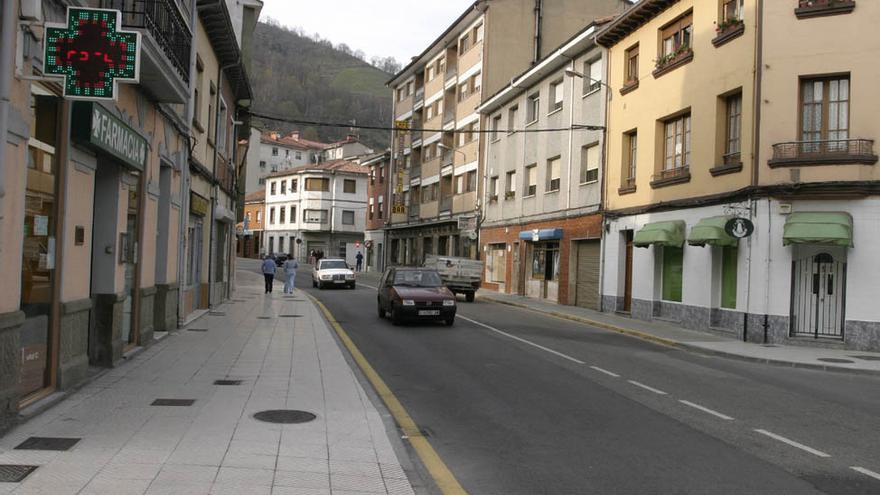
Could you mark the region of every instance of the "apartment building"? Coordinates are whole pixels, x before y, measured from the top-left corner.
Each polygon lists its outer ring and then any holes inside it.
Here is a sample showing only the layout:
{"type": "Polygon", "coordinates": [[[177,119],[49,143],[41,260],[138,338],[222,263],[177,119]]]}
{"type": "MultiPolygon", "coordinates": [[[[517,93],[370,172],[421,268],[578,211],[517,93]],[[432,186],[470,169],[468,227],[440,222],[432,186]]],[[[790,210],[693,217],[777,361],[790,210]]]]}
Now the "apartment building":
{"type": "Polygon", "coordinates": [[[598,36],[598,42],[608,48],[609,84],[616,91],[609,105],[605,194],[607,223],[604,247],[603,308],[643,319],[663,318],[697,330],[713,329],[732,334],[741,333],[749,297],[748,254],[752,240],[737,241],[723,229],[730,218],[749,215],[749,188],[756,161],[754,150],[755,50],[757,19],[755,0],[713,1],[643,0],[612,23],[598,36]]]}
{"type": "Polygon", "coordinates": [[[480,235],[481,252],[485,261],[484,288],[598,310],[600,306],[599,290],[602,226],[601,204],[602,156],[604,148],[605,102],[609,94],[604,83],[605,69],[604,50],[593,41],[602,25],[591,24],[487,100],[479,109],[490,128],[483,161],[487,184],[482,194],[483,218],[480,235]],[[541,129],[564,129],[556,132],[540,132],[541,129]]]}
{"type": "Polygon", "coordinates": [[[237,255],[244,258],[259,259],[264,254],[264,223],[263,214],[265,210],[265,190],[261,190],[245,196],[243,214],[243,221],[238,224],[237,229],[241,232],[238,239],[237,255]]]}
{"type": "Polygon", "coordinates": [[[387,206],[386,198],[388,198],[389,186],[388,174],[391,168],[391,154],[390,150],[383,153],[367,157],[360,164],[367,169],[369,178],[367,192],[368,202],[366,214],[366,226],[364,246],[365,256],[364,270],[382,272],[385,266],[385,260],[384,256],[385,248],[384,228],[390,216],[390,212],[387,206]]]}
{"type": "Polygon", "coordinates": [[[368,171],[360,165],[343,160],[300,167],[270,175],[266,183],[264,221],[264,246],[268,254],[290,254],[302,261],[307,260],[311,251],[323,251],[326,257],[340,257],[354,264],[357,246],[363,244],[366,218],[368,171]]]}
{"type": "Polygon", "coordinates": [[[354,161],[360,160],[374,153],[374,150],[360,140],[357,136],[352,134],[346,137],[346,139],[327,145],[324,150],[323,159],[327,161],[343,160],[354,161]]]}
{"type": "Polygon", "coordinates": [[[277,131],[254,130],[259,133],[259,137],[252,140],[253,149],[249,151],[247,163],[246,193],[248,194],[265,189],[265,182],[267,177],[272,174],[323,161],[323,152],[328,144],[301,139],[300,133],[296,131],[285,135],[277,131]]]}
{"type": "Polygon", "coordinates": [[[539,2],[516,0],[478,0],[470,7],[439,37],[388,83],[394,98],[393,114],[398,128],[392,138],[393,166],[389,196],[392,215],[386,229],[387,261],[393,264],[419,264],[427,254],[441,254],[479,258],[478,229],[482,209],[479,200],[484,175],[481,160],[485,146],[484,124],[477,109],[486,99],[509,84],[512,77],[525,71],[595,19],[621,12],[632,2],[617,0],[546,0],[539,2]]]}

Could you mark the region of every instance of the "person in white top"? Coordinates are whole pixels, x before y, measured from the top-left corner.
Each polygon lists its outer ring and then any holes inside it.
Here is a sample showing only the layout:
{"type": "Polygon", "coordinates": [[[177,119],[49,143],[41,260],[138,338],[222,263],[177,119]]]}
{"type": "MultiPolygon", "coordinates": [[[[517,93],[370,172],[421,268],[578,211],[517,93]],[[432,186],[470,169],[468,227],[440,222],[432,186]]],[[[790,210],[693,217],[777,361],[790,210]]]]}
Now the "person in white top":
{"type": "Polygon", "coordinates": [[[293,294],[295,287],[295,280],[297,271],[299,267],[298,263],[292,255],[288,255],[287,261],[284,264],[285,282],[284,293],[289,294],[293,294]]]}

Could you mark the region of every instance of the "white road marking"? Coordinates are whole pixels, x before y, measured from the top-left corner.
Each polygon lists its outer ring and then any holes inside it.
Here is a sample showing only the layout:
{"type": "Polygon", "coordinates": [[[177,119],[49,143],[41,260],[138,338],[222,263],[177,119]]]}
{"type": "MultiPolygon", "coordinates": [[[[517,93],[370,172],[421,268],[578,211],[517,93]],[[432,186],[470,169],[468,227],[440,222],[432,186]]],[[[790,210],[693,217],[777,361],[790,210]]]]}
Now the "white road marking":
{"type": "Polygon", "coordinates": [[[860,473],[878,480],[880,480],[880,473],[877,473],[867,469],[860,467],[859,467],[854,466],[850,468],[855,471],[860,473]]]}
{"type": "Polygon", "coordinates": [[[754,431],[766,436],[774,439],[791,446],[805,451],[819,457],[826,458],[832,457],[830,455],[824,452],[817,450],[805,445],[773,433],[762,429],[755,429],[754,431]]]}
{"type": "Polygon", "coordinates": [[[619,378],[621,376],[620,375],[596,366],[590,366],[590,368],[601,373],[608,375],[615,378],[619,378]]]}
{"type": "Polygon", "coordinates": [[[652,392],[659,395],[668,395],[667,393],[663,391],[649,386],[636,381],[630,380],[628,380],[628,382],[636,386],[652,392]]]}
{"type": "Polygon", "coordinates": [[[562,353],[511,334],[482,323],[460,315],[456,317],[485,328],[489,330],[512,339],[531,346],[537,348],[565,359],[582,365],[587,363],[562,353]]]}
{"type": "Polygon", "coordinates": [[[366,287],[373,290],[378,291],[378,287],[376,287],[365,284],[358,282],[357,281],[357,285],[362,285],[360,286],[366,287]]]}
{"type": "Polygon", "coordinates": [[[695,403],[684,400],[679,400],[681,403],[709,414],[717,417],[721,419],[729,421],[733,421],[735,419],[731,417],[695,403]]]}

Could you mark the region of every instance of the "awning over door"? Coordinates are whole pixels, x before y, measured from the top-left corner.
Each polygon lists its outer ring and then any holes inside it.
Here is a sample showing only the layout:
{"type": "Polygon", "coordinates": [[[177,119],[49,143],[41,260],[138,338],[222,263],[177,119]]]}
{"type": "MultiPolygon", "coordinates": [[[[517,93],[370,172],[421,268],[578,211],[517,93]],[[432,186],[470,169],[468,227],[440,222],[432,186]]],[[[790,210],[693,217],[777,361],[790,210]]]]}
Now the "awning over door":
{"type": "Polygon", "coordinates": [[[652,245],[656,245],[681,248],[684,244],[685,238],[686,225],[683,220],[651,223],[648,224],[636,233],[633,242],[634,246],[646,248],[652,245]]]}
{"type": "Polygon", "coordinates": [[[561,240],[563,237],[563,229],[538,229],[536,230],[522,231],[519,236],[520,241],[521,240],[536,242],[557,240],[561,240]]]}
{"type": "Polygon", "coordinates": [[[731,216],[718,216],[702,219],[692,228],[687,240],[689,245],[702,247],[707,246],[732,247],[738,245],[738,240],[732,237],[726,233],[725,228],[726,224],[735,217],[731,216]]]}
{"type": "Polygon", "coordinates": [[[853,238],[853,221],[850,213],[840,212],[799,212],[790,214],[784,228],[783,243],[786,246],[794,244],[813,244],[848,247],[854,247],[853,238]]]}

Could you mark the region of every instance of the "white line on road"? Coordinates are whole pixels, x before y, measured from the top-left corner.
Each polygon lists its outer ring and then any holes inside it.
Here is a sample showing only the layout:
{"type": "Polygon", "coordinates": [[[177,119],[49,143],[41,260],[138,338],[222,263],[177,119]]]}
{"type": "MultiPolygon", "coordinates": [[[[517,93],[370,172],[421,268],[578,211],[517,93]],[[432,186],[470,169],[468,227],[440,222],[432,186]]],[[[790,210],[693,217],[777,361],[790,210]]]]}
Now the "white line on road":
{"type": "Polygon", "coordinates": [[[824,452],[817,450],[805,445],[773,433],[762,429],[755,429],[754,431],[766,436],[774,439],[791,446],[805,451],[819,457],[826,458],[831,457],[830,455],[824,452]]]}
{"type": "Polygon", "coordinates": [[[854,466],[850,468],[855,471],[860,473],[878,480],[880,480],[880,473],[877,473],[867,469],[860,467],[859,467],[854,466]]]}
{"type": "Polygon", "coordinates": [[[586,363],[575,358],[554,350],[527,340],[508,333],[482,323],[460,315],[457,316],[459,318],[485,328],[489,330],[507,337],[542,350],[578,364],[586,364],[586,363]]]}
{"type": "Polygon", "coordinates": [[[668,395],[667,393],[663,391],[649,386],[636,381],[630,380],[628,380],[628,382],[636,386],[652,392],[659,395],[668,395]]]}
{"type": "Polygon", "coordinates": [[[378,291],[378,287],[376,287],[361,283],[362,282],[357,282],[357,285],[360,285],[364,287],[370,288],[370,289],[378,291]]]}
{"type": "Polygon", "coordinates": [[[735,419],[731,417],[695,403],[684,400],[679,400],[681,403],[709,414],[728,421],[732,421],[735,419]]]}
{"type": "Polygon", "coordinates": [[[590,368],[601,373],[608,375],[615,378],[619,378],[621,376],[620,375],[596,366],[590,366],[590,368]]]}

